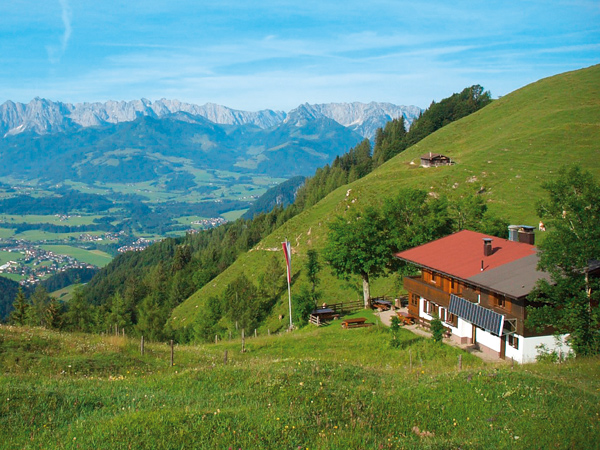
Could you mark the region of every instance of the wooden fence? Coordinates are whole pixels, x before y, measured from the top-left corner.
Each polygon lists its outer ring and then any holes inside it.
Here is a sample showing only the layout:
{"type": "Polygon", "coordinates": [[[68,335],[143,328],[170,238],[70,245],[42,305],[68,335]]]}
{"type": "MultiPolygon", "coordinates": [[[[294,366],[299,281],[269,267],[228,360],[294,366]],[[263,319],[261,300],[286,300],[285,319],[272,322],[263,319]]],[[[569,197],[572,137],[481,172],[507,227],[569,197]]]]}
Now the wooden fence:
{"type": "MultiPolygon", "coordinates": [[[[362,300],[358,300],[356,301],[343,302],[332,304],[327,304],[326,307],[334,311],[334,315],[339,315],[346,314],[358,311],[364,309],[364,305],[362,300]]],[[[310,323],[317,326],[326,325],[329,321],[323,320],[317,315],[311,314],[309,318],[310,323]]]]}
{"type": "Polygon", "coordinates": [[[342,302],[344,303],[327,304],[327,308],[331,308],[336,314],[345,314],[355,312],[364,309],[364,304],[362,300],[354,300],[356,301],[342,302]]]}

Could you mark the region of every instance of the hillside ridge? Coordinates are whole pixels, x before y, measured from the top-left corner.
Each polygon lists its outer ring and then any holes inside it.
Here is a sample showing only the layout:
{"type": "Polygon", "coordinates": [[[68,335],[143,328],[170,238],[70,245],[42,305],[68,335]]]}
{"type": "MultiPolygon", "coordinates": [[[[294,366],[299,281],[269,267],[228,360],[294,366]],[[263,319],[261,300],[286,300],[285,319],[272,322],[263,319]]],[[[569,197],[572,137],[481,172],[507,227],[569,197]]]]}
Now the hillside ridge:
{"type": "MultiPolygon", "coordinates": [[[[597,120],[600,115],[600,65],[540,80],[503,97],[477,112],[439,130],[390,160],[365,177],[334,191],[314,206],[288,221],[173,311],[171,321],[174,327],[187,326],[194,318],[194,314],[208,297],[221,295],[228,284],[241,274],[256,280],[263,272],[268,259],[287,236],[293,244],[293,270],[297,286],[304,280],[301,268],[308,248],[321,249],[326,241],[328,221],[350,209],[381,203],[382,195],[391,196],[401,188],[410,187],[427,190],[432,195],[447,195],[455,198],[465,194],[478,193],[484,197],[491,213],[504,217],[511,222],[537,224],[535,203],[543,194],[542,183],[563,165],[577,163],[598,177],[600,173],[599,149],[600,135],[597,120]],[[429,152],[449,155],[455,163],[451,166],[424,169],[419,167],[420,156],[429,152]]],[[[323,278],[323,296],[326,301],[340,301],[345,298],[357,298],[353,285],[336,280],[325,268],[323,278]]],[[[374,295],[397,295],[393,277],[380,280],[374,284],[374,295]]],[[[264,327],[277,327],[275,316],[285,312],[284,299],[264,327]]]]}

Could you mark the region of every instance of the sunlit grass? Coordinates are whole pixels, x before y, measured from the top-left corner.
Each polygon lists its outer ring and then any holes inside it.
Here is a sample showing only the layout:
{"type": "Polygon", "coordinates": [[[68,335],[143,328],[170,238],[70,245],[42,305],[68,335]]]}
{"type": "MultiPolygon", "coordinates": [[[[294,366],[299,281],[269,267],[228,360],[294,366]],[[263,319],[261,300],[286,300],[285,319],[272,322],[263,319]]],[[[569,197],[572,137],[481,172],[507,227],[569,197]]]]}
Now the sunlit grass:
{"type": "Polygon", "coordinates": [[[400,349],[390,349],[387,329],[382,326],[345,330],[335,323],[322,329],[312,327],[290,333],[246,339],[246,353],[241,353],[240,339],[202,346],[175,346],[175,367],[170,367],[170,349],[167,343],[147,343],[144,356],[140,355],[138,338],[63,334],[36,329],[0,327],[0,359],[3,375],[0,379],[0,428],[5,432],[0,448],[295,448],[587,448],[599,439],[599,360],[578,360],[559,365],[531,365],[512,368],[504,364],[489,365],[455,348],[439,345],[402,329],[400,349]],[[463,371],[457,369],[457,355],[463,358],[463,371]]]}

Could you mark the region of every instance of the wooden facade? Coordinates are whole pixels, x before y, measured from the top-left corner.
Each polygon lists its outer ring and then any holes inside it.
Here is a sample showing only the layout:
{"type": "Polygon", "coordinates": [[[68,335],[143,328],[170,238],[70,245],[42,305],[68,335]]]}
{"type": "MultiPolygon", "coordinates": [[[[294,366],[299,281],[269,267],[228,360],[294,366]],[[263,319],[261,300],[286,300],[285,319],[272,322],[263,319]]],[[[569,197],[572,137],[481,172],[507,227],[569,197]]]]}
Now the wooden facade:
{"type": "Polygon", "coordinates": [[[403,282],[404,288],[408,291],[409,302],[408,309],[411,314],[418,317],[419,313],[419,307],[418,298],[424,298],[435,305],[447,309],[449,306],[451,293],[456,295],[488,309],[503,315],[508,319],[516,321],[516,332],[523,336],[534,336],[547,334],[546,329],[542,332],[537,332],[525,328],[524,323],[526,316],[526,298],[513,298],[479,287],[468,284],[461,280],[423,268],[421,275],[411,277],[405,276],[403,282]]]}
{"type": "Polygon", "coordinates": [[[441,166],[448,165],[452,164],[451,159],[447,156],[439,154],[434,153],[430,153],[420,157],[420,167],[436,167],[441,166]]]}
{"type": "Polygon", "coordinates": [[[441,319],[453,339],[463,344],[473,344],[485,351],[521,362],[534,361],[540,346],[561,351],[561,346],[565,344],[566,336],[562,336],[560,345],[555,339],[553,330],[547,329],[539,332],[525,328],[527,297],[539,279],[550,280],[549,274],[537,270],[539,258],[536,247],[529,241],[506,240],[466,230],[399,253],[395,257],[420,267],[420,276],[404,277],[404,286],[408,293],[410,314],[426,324],[436,316],[441,319]]]}

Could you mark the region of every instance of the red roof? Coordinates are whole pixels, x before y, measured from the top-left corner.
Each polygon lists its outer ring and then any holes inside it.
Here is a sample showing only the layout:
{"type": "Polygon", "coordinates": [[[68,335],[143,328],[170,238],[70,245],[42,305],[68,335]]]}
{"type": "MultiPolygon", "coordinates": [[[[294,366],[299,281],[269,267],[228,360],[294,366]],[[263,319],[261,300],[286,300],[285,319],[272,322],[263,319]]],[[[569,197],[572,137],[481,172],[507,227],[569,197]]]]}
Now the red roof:
{"type": "Polygon", "coordinates": [[[485,272],[492,269],[536,253],[536,247],[525,243],[516,242],[467,230],[464,230],[431,242],[396,254],[401,259],[459,278],[466,279],[480,273],[482,260],[485,272]],[[492,239],[492,254],[484,257],[484,238],[492,239]]]}

